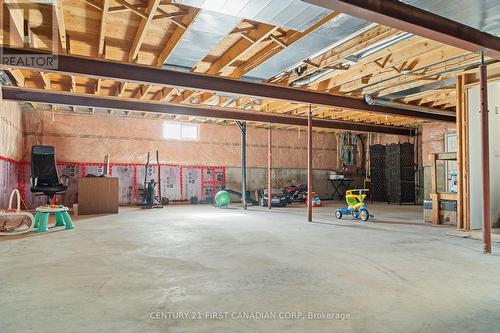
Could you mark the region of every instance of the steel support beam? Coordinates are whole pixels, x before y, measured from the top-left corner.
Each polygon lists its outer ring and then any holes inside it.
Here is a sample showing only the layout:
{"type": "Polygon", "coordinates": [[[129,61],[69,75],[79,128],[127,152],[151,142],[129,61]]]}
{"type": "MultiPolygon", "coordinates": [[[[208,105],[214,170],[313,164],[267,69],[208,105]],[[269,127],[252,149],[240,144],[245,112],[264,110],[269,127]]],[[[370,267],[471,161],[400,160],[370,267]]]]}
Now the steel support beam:
{"type": "Polygon", "coordinates": [[[268,201],[267,203],[268,209],[272,209],[272,128],[271,124],[269,124],[268,133],[268,182],[267,186],[268,194],[268,201]]]}
{"type": "MultiPolygon", "coordinates": [[[[141,100],[78,94],[62,92],[2,86],[2,95],[3,99],[21,102],[23,101],[39,103],[74,106],[144,112],[202,117],[268,123],[282,124],[296,126],[307,126],[307,118],[305,117],[262,112],[246,111],[239,109],[229,109],[191,106],[176,104],[168,104],[141,100]]],[[[413,136],[416,130],[410,128],[368,124],[324,119],[313,119],[313,127],[368,132],[413,136]]]]}
{"type": "Polygon", "coordinates": [[[303,0],[309,3],[364,19],[370,21],[405,31],[430,39],[473,52],[485,51],[486,55],[500,60],[500,38],[463,24],[415,7],[398,0],[303,0]]]}
{"type": "MultiPolygon", "coordinates": [[[[66,75],[80,75],[89,77],[128,82],[133,82],[147,85],[172,86],[195,90],[203,90],[241,96],[249,96],[294,102],[298,103],[319,105],[338,108],[358,110],[387,115],[392,115],[412,117],[423,119],[450,122],[455,122],[455,116],[425,113],[399,108],[368,105],[361,99],[318,92],[302,89],[250,82],[214,76],[174,71],[148,66],[99,60],[95,59],[65,55],[57,55],[57,66],[42,69],[47,72],[54,72],[66,75]]],[[[16,61],[17,57],[8,57],[16,54],[38,55],[46,53],[35,50],[3,48],[3,54],[0,65],[10,68],[21,68],[33,70],[41,70],[32,64],[28,64],[16,61]]]]}
{"type": "Polygon", "coordinates": [[[489,140],[489,114],[488,105],[487,68],[483,61],[483,63],[480,67],[480,77],[481,121],[482,170],[482,180],[483,184],[482,188],[483,194],[482,208],[483,212],[483,223],[482,227],[483,231],[483,253],[491,253],[491,223],[490,225],[491,213],[490,185],[489,140]]]}
{"type": "Polygon", "coordinates": [[[308,113],[308,123],[307,138],[308,136],[307,143],[307,176],[308,180],[307,187],[307,221],[312,223],[312,199],[313,185],[312,164],[313,156],[312,152],[313,148],[312,129],[312,106],[310,105],[308,113]]]}
{"type": "Polygon", "coordinates": [[[246,182],[247,184],[246,175],[246,136],[247,126],[246,122],[238,121],[236,123],[239,128],[241,132],[241,167],[242,171],[241,178],[241,188],[242,194],[241,199],[244,211],[245,210],[247,209],[246,191],[247,193],[246,182]]]}

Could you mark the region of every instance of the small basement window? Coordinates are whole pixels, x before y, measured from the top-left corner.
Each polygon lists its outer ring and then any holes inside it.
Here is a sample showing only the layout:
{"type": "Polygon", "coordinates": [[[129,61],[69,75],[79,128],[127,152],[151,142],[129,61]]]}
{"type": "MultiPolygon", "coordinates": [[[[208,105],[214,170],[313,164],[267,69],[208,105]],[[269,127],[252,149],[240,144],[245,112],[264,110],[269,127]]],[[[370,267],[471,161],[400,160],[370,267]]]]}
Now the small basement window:
{"type": "Polygon", "coordinates": [[[198,125],[194,124],[190,124],[179,122],[163,122],[163,136],[165,139],[178,140],[183,140],[194,141],[198,140],[198,125]]]}

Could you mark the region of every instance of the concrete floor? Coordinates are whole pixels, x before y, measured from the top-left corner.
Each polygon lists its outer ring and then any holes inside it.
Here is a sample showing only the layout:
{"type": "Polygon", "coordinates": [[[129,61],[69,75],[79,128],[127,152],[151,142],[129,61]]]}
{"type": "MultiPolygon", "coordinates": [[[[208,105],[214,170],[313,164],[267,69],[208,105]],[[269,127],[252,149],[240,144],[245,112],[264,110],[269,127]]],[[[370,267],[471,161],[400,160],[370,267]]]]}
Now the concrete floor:
{"type": "Polygon", "coordinates": [[[158,210],[122,208],[119,215],[78,218],[74,230],[0,238],[0,285],[0,332],[332,332],[500,332],[500,245],[494,243],[494,255],[482,255],[480,241],[446,236],[453,227],[425,225],[421,219],[421,207],[407,206],[368,205],[376,218],[375,222],[361,224],[348,218],[338,221],[332,215],[335,204],[316,210],[316,223],[304,224],[304,207],[274,209],[269,213],[266,209],[254,207],[245,212],[236,208],[218,209],[207,206],[171,206],[158,210]],[[241,311],[254,316],[277,316],[274,320],[243,320],[241,311]],[[308,318],[309,314],[339,316],[345,320],[308,318]],[[212,319],[205,312],[228,312],[218,314],[222,319],[212,319]],[[180,312],[186,312],[190,319],[178,318],[180,312]],[[299,319],[284,319],[295,314],[299,319]]]}

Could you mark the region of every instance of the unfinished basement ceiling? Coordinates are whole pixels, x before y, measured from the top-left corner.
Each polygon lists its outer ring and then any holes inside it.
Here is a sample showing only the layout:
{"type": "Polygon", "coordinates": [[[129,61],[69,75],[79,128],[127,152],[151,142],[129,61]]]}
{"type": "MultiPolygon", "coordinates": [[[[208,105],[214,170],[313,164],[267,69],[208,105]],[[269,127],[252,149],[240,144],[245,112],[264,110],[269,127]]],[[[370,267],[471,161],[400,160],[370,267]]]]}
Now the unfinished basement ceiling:
{"type": "Polygon", "coordinates": [[[244,77],[245,79],[260,80],[265,80],[274,76],[284,71],[314,54],[334,44],[344,40],[355,33],[368,27],[371,23],[367,21],[347,15],[341,14],[309,34],[292,45],[288,47],[247,73],[244,77]]]}
{"type": "Polygon", "coordinates": [[[166,64],[172,66],[184,68],[188,70],[196,66],[197,63],[202,60],[209,51],[218,44],[220,40],[236,27],[241,20],[240,18],[208,10],[202,10],[198,15],[193,23],[186,32],[181,40],[167,60],[166,64]]]}
{"type": "Polygon", "coordinates": [[[400,0],[400,1],[433,13],[444,17],[470,26],[485,32],[498,36],[500,36],[500,1],[496,0],[463,0],[455,2],[456,1],[442,0],[400,0]]]}
{"type": "MultiPolygon", "coordinates": [[[[313,25],[329,14],[329,10],[297,0],[288,1],[278,0],[176,0],[175,3],[203,9],[166,62],[167,65],[190,69],[195,67],[209,51],[243,19],[255,21],[292,29],[302,31],[313,25]]],[[[288,47],[247,73],[242,79],[257,81],[265,80],[284,71],[314,54],[339,42],[367,27],[372,23],[367,21],[342,14],[288,47]]]]}
{"type": "MultiPolygon", "coordinates": [[[[138,29],[140,12],[122,9],[114,9],[104,16],[102,10],[82,1],[62,0],[66,33],[70,38],[70,55],[94,58],[102,40],[107,46],[106,61],[128,62],[132,35],[135,31],[139,56],[136,63],[143,65],[166,64],[170,68],[182,66],[181,70],[232,78],[249,80],[253,77],[277,86],[294,86],[361,99],[366,94],[375,98],[401,102],[402,109],[407,104],[453,111],[457,100],[452,77],[476,69],[480,60],[477,54],[385,26],[367,22],[336,12],[330,12],[317,23],[302,32],[223,13],[219,10],[192,8],[161,1],[153,20],[143,29],[138,29]],[[98,29],[103,17],[109,20],[104,29],[98,29]],[[174,14],[176,23],[166,17],[164,12],[174,14]],[[175,42],[165,48],[167,39],[175,42]],[[95,27],[91,32],[81,27],[95,27]]],[[[244,93],[228,95],[209,88],[204,90],[180,84],[166,86],[99,78],[63,73],[45,72],[35,69],[10,68],[5,70],[12,84],[25,89],[40,89],[71,94],[89,94],[99,97],[134,99],[176,105],[190,105],[210,108],[214,107],[301,116],[307,115],[308,105],[278,99],[262,98],[256,103],[244,93]]],[[[383,114],[368,113],[364,103],[360,110],[343,107],[320,107],[315,114],[316,118],[398,126],[417,126],[424,121],[398,114],[387,117],[383,114]]],[[[272,0],[238,1],[221,1],[218,6],[249,6],[271,4],[272,0]]],[[[78,108],[78,112],[101,113],[113,116],[136,116],[104,109],[86,107],[78,108]]],[[[138,117],[155,118],[158,114],[137,112],[138,117]]],[[[281,0],[281,5],[289,6],[295,1],[281,0]]],[[[48,31],[36,31],[39,36],[47,35],[48,31]]],[[[180,119],[194,120],[192,115],[180,119]]],[[[492,62],[490,66],[500,67],[492,62]]],[[[287,7],[286,12],[294,12],[287,7]]]]}
{"type": "Polygon", "coordinates": [[[330,11],[321,7],[306,3],[299,0],[282,1],[284,0],[174,0],[175,3],[199,8],[237,17],[250,20],[269,24],[287,28],[299,31],[303,31],[318,22],[327,15],[330,11]]]}

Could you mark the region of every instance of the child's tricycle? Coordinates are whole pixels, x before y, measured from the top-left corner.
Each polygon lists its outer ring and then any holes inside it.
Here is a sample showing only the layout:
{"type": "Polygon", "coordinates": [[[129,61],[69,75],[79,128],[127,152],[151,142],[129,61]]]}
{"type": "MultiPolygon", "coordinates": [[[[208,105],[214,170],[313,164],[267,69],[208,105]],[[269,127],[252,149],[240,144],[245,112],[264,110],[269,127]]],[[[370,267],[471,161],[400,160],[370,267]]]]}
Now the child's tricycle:
{"type": "Polygon", "coordinates": [[[359,217],[362,221],[366,221],[369,219],[370,215],[364,203],[364,199],[366,198],[366,192],[370,191],[367,189],[353,189],[351,190],[347,190],[345,196],[346,202],[349,206],[346,208],[340,208],[336,210],[335,215],[337,219],[341,219],[343,215],[351,215],[355,218],[359,217]]]}

